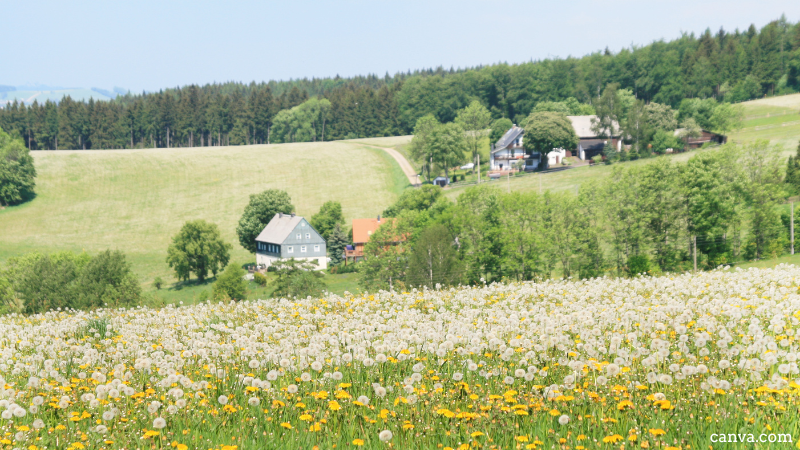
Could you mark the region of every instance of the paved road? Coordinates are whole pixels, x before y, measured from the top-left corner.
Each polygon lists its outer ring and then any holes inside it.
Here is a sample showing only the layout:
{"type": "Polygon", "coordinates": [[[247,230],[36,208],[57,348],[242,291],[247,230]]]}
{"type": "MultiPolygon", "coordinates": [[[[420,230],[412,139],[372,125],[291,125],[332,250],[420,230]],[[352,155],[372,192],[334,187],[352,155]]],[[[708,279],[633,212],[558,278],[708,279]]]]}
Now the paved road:
{"type": "Polygon", "coordinates": [[[400,153],[394,149],[390,148],[379,147],[372,145],[368,145],[371,147],[378,148],[385,151],[397,161],[401,168],[408,178],[409,182],[412,186],[416,186],[418,183],[417,172],[405,157],[400,153]]]}

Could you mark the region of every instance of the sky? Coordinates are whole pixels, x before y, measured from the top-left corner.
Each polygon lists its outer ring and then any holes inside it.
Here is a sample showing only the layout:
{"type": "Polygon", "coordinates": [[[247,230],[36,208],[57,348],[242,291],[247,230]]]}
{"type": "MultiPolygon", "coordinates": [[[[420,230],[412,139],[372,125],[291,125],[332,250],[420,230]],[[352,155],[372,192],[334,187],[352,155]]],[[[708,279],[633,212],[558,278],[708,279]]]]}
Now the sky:
{"type": "Polygon", "coordinates": [[[790,22],[800,21],[800,0],[736,0],[714,1],[692,0],[621,0],[519,1],[505,0],[415,1],[350,0],[328,1],[287,0],[279,1],[187,1],[157,0],[76,1],[0,0],[0,85],[25,86],[36,85],[111,89],[117,85],[135,92],[187,85],[231,81],[245,82],[388,73],[441,66],[458,68],[502,62],[515,63],[554,57],[581,56],[607,47],[613,51],[693,32],[745,29],[754,23],[759,28],[785,14],[790,22]]]}

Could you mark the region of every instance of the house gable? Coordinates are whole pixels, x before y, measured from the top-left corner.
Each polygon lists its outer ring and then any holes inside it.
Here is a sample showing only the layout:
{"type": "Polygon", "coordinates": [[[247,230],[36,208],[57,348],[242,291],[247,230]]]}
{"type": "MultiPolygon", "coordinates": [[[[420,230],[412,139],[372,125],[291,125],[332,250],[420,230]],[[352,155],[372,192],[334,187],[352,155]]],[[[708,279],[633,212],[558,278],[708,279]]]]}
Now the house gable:
{"type": "Polygon", "coordinates": [[[308,222],[304,217],[284,214],[276,214],[270,222],[256,239],[258,253],[274,256],[280,258],[301,258],[324,257],[327,251],[325,240],[308,222]]]}

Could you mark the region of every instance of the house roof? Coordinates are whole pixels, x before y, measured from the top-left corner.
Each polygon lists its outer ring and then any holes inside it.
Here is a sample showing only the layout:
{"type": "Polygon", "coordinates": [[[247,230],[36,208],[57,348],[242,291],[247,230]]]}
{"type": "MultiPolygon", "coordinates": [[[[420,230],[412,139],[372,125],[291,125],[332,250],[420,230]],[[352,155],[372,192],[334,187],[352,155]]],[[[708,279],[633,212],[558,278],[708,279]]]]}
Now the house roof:
{"type": "Polygon", "coordinates": [[[387,222],[387,220],[397,220],[393,218],[385,218],[381,219],[375,218],[367,218],[363,219],[353,219],[353,243],[365,243],[369,241],[370,237],[382,224],[387,222]]]}
{"type": "Polygon", "coordinates": [[[302,216],[297,216],[293,214],[285,214],[277,213],[270,221],[260,234],[256,237],[256,241],[278,244],[282,243],[290,234],[304,219],[302,216]]]}
{"type": "MultiPolygon", "coordinates": [[[[597,115],[585,115],[581,116],[566,116],[572,123],[574,129],[578,137],[582,139],[590,139],[599,137],[597,133],[592,130],[592,121],[597,119],[597,115]]],[[[619,137],[619,124],[614,120],[613,125],[616,131],[615,137],[619,137]]]]}
{"type": "Polygon", "coordinates": [[[493,151],[493,153],[502,150],[506,148],[520,136],[524,132],[523,128],[515,125],[504,134],[497,142],[493,151]]]}

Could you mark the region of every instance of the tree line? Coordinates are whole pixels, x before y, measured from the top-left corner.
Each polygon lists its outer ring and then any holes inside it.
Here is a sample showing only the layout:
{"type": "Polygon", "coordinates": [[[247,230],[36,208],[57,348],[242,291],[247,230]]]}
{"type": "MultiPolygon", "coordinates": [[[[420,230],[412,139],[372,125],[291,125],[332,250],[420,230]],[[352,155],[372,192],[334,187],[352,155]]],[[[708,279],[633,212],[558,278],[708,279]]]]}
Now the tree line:
{"type": "Polygon", "coordinates": [[[697,154],[681,165],[661,157],[643,165],[616,165],[608,178],[583,184],[579,193],[527,192],[504,193],[488,184],[468,188],[453,202],[443,197],[438,187],[428,185],[404,192],[397,203],[383,212],[391,218],[374,233],[365,247],[366,260],[359,264],[364,289],[372,289],[467,284],[508,280],[546,279],[556,276],[588,278],[606,275],[633,276],[642,273],[680,272],[693,269],[695,246],[699,270],[746,260],[773,258],[789,252],[789,211],[780,207],[788,195],[800,193],[800,148],[787,167],[778,147],[763,141],[743,146],[728,145],[697,154]]]}
{"type": "Polygon", "coordinates": [[[548,59],[518,64],[505,63],[459,70],[439,68],[383,76],[342,77],[262,83],[229,83],[179,87],[154,93],[128,94],[109,102],[76,102],[67,97],[60,102],[34,103],[30,106],[14,102],[0,110],[0,127],[23,138],[28,149],[92,149],[232,145],[326,140],[410,134],[419,118],[430,114],[443,124],[454,121],[458,111],[477,99],[490,113],[493,120],[505,118],[518,124],[541,103],[564,101],[571,97],[584,104],[595,105],[610,84],[628,91],[645,105],[652,102],[677,108],[683,99],[710,99],[732,103],[768,95],[800,91],[800,26],[782,17],[759,29],[752,25],[745,31],[687,34],[669,42],[661,41],[611,52],[607,49],[579,58],[548,59]]]}

